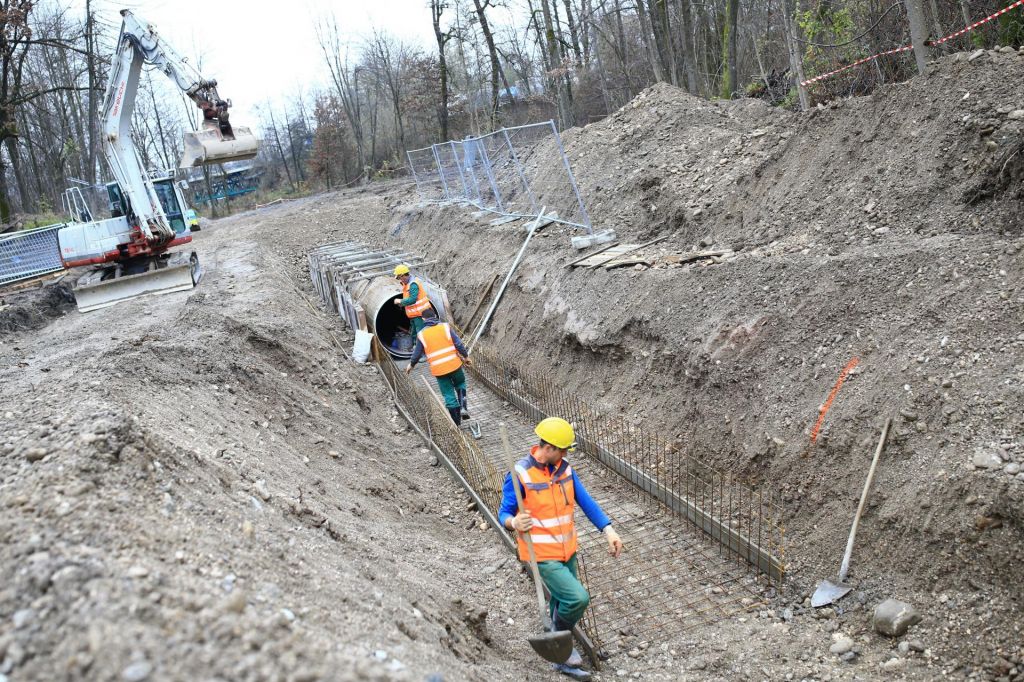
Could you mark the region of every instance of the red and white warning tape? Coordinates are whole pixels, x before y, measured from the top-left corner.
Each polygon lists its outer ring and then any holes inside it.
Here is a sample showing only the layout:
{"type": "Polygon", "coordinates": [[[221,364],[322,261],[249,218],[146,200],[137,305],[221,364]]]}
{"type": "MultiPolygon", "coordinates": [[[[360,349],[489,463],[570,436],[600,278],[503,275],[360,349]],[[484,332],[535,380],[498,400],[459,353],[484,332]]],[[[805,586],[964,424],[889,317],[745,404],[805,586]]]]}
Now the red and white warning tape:
{"type": "Polygon", "coordinates": [[[913,46],[904,46],[883,52],[858,60],[833,71],[829,72],[801,82],[801,85],[804,86],[830,77],[837,74],[853,68],[862,64],[888,55],[911,50],[913,46]]]}
{"type": "Polygon", "coordinates": [[[927,45],[939,45],[964,34],[996,18],[1017,7],[1024,5],[1024,0],[1018,0],[995,13],[956,32],[937,40],[925,43],[927,45]]]}
{"type": "MultiPolygon", "coordinates": [[[[1016,8],[1024,5],[1024,0],[1018,0],[1006,7],[958,31],[937,40],[925,41],[927,46],[937,46],[971,31],[1016,8]]],[[[911,50],[913,45],[907,45],[863,58],[832,71],[801,82],[800,86],[806,86],[812,83],[817,82],[881,57],[911,50]]]]}

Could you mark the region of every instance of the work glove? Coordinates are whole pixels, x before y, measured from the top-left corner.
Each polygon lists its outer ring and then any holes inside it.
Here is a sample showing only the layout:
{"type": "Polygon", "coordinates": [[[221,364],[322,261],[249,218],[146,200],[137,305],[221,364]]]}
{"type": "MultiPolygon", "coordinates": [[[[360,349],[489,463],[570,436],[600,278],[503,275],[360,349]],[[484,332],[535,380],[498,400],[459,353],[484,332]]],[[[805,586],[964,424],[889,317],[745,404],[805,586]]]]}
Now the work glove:
{"type": "Polygon", "coordinates": [[[604,533],[608,542],[609,548],[609,554],[615,558],[619,557],[623,548],[623,544],[620,537],[610,524],[604,528],[604,533]]]}
{"type": "Polygon", "coordinates": [[[512,528],[520,532],[528,532],[535,523],[527,511],[522,511],[511,519],[512,528]]]}

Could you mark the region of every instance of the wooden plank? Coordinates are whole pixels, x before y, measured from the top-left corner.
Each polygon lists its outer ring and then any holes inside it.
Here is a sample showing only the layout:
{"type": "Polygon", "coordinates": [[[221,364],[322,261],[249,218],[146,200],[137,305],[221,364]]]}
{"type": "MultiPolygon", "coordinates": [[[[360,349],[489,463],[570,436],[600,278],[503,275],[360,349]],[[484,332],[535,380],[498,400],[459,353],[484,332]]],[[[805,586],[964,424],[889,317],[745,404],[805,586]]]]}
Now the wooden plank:
{"type": "MultiPolygon", "coordinates": [[[[600,254],[591,254],[594,256],[598,256],[597,260],[597,264],[606,262],[626,253],[636,245],[631,244],[620,244],[600,254]]],[[[589,257],[573,267],[594,267],[594,259],[589,257]]]]}
{"type": "Polygon", "coordinates": [[[495,273],[493,278],[485,289],[477,305],[474,309],[470,317],[465,321],[465,329],[471,329],[473,321],[483,305],[491,291],[500,274],[501,273],[495,273]]]}
{"type": "Polygon", "coordinates": [[[615,260],[603,266],[606,270],[615,269],[640,264],[650,267],[651,263],[647,258],[630,258],[632,259],[619,260],[615,260]]]}
{"type": "Polygon", "coordinates": [[[605,265],[618,258],[641,249],[658,243],[666,239],[671,235],[666,235],[645,243],[631,248],[626,251],[603,261],[597,264],[588,266],[592,269],[596,269],[601,266],[605,265]]]}
{"type": "Polygon", "coordinates": [[[576,265],[592,257],[620,245],[619,241],[615,241],[591,253],[581,257],[565,265],[568,268],[576,265]]]}

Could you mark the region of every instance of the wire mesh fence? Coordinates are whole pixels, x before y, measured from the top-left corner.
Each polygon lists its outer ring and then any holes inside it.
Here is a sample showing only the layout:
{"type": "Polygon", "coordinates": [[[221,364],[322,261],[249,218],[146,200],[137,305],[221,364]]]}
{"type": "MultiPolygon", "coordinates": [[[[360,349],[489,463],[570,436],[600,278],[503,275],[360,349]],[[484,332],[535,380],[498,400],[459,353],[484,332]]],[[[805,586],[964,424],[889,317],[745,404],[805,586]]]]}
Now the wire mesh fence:
{"type": "Polygon", "coordinates": [[[66,225],[62,223],[29,230],[24,230],[13,234],[0,237],[0,286],[54,272],[63,270],[57,235],[58,231],[66,225]]]}
{"type": "Polygon", "coordinates": [[[582,228],[589,234],[592,230],[591,220],[579,190],[556,126],[553,121],[501,129],[482,136],[436,144],[431,147],[407,152],[412,173],[421,199],[428,201],[464,201],[480,209],[502,215],[528,218],[537,216],[542,211],[557,222],[582,228]]]}

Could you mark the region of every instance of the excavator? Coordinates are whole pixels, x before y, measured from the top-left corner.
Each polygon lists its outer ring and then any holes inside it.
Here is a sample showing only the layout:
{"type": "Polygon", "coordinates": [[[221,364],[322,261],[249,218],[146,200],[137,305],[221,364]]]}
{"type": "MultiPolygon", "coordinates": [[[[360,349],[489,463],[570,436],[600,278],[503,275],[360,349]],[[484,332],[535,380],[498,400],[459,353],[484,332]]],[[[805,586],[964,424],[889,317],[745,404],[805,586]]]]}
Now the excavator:
{"type": "Polygon", "coordinates": [[[249,128],[231,125],[229,118],[230,100],[222,99],[217,91],[217,80],[207,80],[158,36],[152,25],[126,9],[121,11],[123,22],[111,65],[109,81],[102,109],[103,138],[101,147],[118,189],[119,200],[111,218],[73,223],[59,231],[58,240],[63,267],[97,266],[79,278],[74,288],[78,309],[84,313],[148,293],[164,293],[192,289],[203,274],[195,251],[170,251],[192,241],[191,230],[173,227],[161,201],[161,193],[144,167],[130,133],[142,64],[150,63],[172,80],[202,110],[202,129],[185,133],[180,168],[255,158],[259,143],[249,128]]]}

